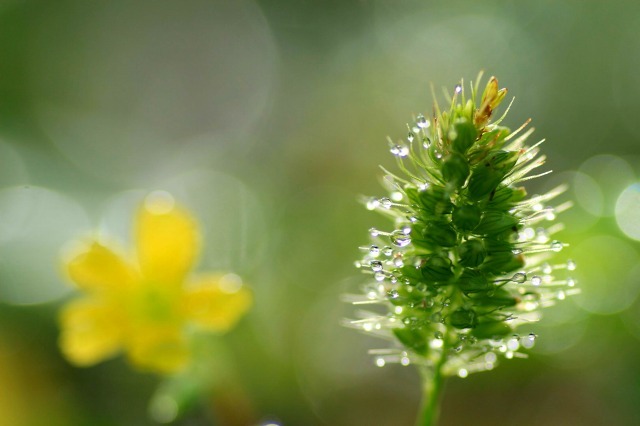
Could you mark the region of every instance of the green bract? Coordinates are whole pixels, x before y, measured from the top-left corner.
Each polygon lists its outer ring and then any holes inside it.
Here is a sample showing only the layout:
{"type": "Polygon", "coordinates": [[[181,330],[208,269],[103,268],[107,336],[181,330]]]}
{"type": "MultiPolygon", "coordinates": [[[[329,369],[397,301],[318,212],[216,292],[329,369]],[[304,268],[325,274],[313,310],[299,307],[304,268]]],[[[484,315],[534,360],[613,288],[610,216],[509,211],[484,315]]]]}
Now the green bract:
{"type": "Polygon", "coordinates": [[[534,346],[535,334],[516,334],[517,327],[539,319],[539,310],[575,292],[573,280],[563,275],[575,268],[573,262],[555,265],[548,263],[564,244],[551,238],[562,226],[554,224],[555,215],[570,205],[551,207],[546,204],[566,188],[559,187],[543,195],[528,197],[521,183],[534,177],[529,173],[544,163],[545,156],[539,156],[539,143],[529,147],[525,143],[532,130],[524,132],[527,123],[514,132],[499,125],[503,118],[493,121],[495,111],[505,96],[506,89],[498,89],[498,81],[492,77],[479,98],[477,82],[466,97],[462,85],[456,86],[448,108],[442,111],[436,103],[431,121],[419,114],[410,126],[407,140],[392,144],[391,153],[397,158],[400,174],[387,173],[384,180],[389,190],[387,197],[368,199],[367,208],[381,212],[393,220],[387,230],[371,229],[372,246],[362,247],[366,254],[356,264],[370,277],[363,296],[351,296],[355,304],[373,307],[359,313],[361,318],[348,324],[394,341],[391,348],[375,350],[377,366],[392,362],[418,365],[425,371],[439,377],[457,374],[464,377],[470,373],[493,368],[498,357],[524,356],[518,351],[534,346]],[[373,312],[374,305],[381,305],[383,309],[373,312]]]}

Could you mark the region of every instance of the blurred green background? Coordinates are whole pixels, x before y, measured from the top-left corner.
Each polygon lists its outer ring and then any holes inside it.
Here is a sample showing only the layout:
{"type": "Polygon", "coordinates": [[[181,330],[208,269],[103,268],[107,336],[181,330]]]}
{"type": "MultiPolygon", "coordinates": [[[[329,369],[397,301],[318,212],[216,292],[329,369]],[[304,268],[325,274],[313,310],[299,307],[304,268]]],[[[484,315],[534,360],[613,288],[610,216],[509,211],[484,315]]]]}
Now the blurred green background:
{"type": "Polygon", "coordinates": [[[504,361],[495,371],[449,380],[443,402],[442,425],[640,425],[640,126],[640,2],[329,0],[180,0],[122,0],[94,1],[4,0],[0,2],[0,425],[152,425],[146,407],[159,379],[132,371],[120,357],[89,369],[74,369],[58,354],[56,311],[74,292],[60,275],[59,251],[74,238],[97,228],[128,243],[133,210],[143,195],[155,189],[169,190],[199,218],[205,232],[205,249],[198,269],[233,271],[241,275],[256,293],[254,310],[226,337],[239,377],[237,388],[202,397],[178,425],[239,425],[246,424],[411,426],[418,408],[419,382],[413,367],[375,367],[366,350],[386,345],[339,325],[353,310],[339,300],[342,293],[356,291],[363,280],[353,266],[370,227],[386,223],[357,203],[358,194],[381,195],[378,164],[393,165],[385,137],[401,138],[415,113],[431,113],[430,83],[451,88],[461,78],[474,79],[481,68],[517,97],[505,124],[515,129],[530,116],[554,174],[527,185],[531,194],[567,181],[576,207],[560,216],[567,228],[558,237],[571,245],[560,254],[578,262],[576,276],[583,293],[549,310],[541,324],[530,327],[540,336],[529,360],[504,361]]]}

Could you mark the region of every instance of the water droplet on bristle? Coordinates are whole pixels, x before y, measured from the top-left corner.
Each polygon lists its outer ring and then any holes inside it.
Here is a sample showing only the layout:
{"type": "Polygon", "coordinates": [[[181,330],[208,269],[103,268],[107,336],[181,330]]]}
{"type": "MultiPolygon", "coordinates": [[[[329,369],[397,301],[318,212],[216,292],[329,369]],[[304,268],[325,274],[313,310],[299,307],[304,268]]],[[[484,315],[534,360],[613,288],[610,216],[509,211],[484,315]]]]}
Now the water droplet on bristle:
{"type": "Polygon", "coordinates": [[[401,157],[405,157],[409,155],[410,151],[408,147],[401,145],[396,145],[391,148],[390,147],[390,152],[394,155],[401,157]]]}
{"type": "Polygon", "coordinates": [[[382,272],[376,272],[374,275],[375,280],[379,282],[383,281],[386,277],[384,273],[382,272]]]}
{"type": "Polygon", "coordinates": [[[420,114],[417,117],[417,124],[420,128],[424,129],[429,127],[430,126],[430,122],[426,119],[424,115],[420,114]]]}
{"type": "Polygon", "coordinates": [[[456,94],[458,94],[462,92],[462,86],[459,84],[456,85],[454,90],[456,94]]]}
{"type": "Polygon", "coordinates": [[[375,210],[380,204],[378,199],[372,197],[367,201],[366,208],[369,210],[375,210]]]}
{"type": "Polygon", "coordinates": [[[386,247],[383,247],[382,252],[384,255],[388,257],[392,255],[393,254],[393,250],[392,247],[388,246],[384,246],[386,247]]]}
{"type": "Polygon", "coordinates": [[[409,132],[407,136],[407,140],[410,142],[414,142],[413,141],[415,137],[414,133],[413,132],[409,132]]]}
{"type": "Polygon", "coordinates": [[[379,201],[383,208],[388,209],[390,209],[392,205],[392,201],[388,198],[384,197],[386,198],[381,198],[379,201]]]}
{"type": "Polygon", "coordinates": [[[380,249],[378,246],[374,245],[372,245],[369,250],[370,255],[374,257],[378,257],[380,253],[380,249]]]}
{"type": "Polygon", "coordinates": [[[558,252],[562,250],[563,249],[563,245],[560,241],[554,240],[551,244],[550,246],[553,251],[558,252]]]}
{"type": "Polygon", "coordinates": [[[380,231],[375,228],[371,228],[370,227],[369,232],[372,237],[377,237],[379,235],[380,231]]]}
{"type": "Polygon", "coordinates": [[[373,271],[375,272],[382,271],[383,267],[382,261],[374,260],[370,262],[370,266],[373,271]]]}
{"type": "Polygon", "coordinates": [[[536,275],[531,278],[531,284],[534,286],[538,286],[542,283],[542,279],[541,277],[536,275]]]}
{"type": "Polygon", "coordinates": [[[576,268],[576,263],[572,260],[568,260],[567,263],[567,269],[570,271],[574,271],[576,268]]]}
{"type": "Polygon", "coordinates": [[[410,244],[411,240],[410,236],[405,234],[404,232],[400,230],[396,230],[391,234],[390,239],[391,243],[399,247],[404,247],[410,244]]]}
{"type": "Polygon", "coordinates": [[[516,283],[523,283],[526,281],[527,277],[525,273],[519,272],[514,274],[511,280],[516,283]]]}

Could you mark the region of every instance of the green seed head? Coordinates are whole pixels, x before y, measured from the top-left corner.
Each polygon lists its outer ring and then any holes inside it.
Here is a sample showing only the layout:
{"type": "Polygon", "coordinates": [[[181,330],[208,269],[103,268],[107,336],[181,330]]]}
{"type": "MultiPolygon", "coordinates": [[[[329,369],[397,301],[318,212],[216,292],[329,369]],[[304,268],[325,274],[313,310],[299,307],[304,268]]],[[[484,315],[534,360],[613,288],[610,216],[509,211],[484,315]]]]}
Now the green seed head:
{"type": "Polygon", "coordinates": [[[385,181],[391,184],[391,193],[386,197],[369,199],[366,208],[379,211],[392,219],[388,230],[371,229],[373,246],[363,248],[366,252],[357,264],[368,277],[364,296],[352,296],[354,304],[370,306],[381,305],[377,312],[363,311],[360,319],[348,322],[351,326],[395,341],[392,348],[377,351],[376,364],[381,366],[396,361],[404,365],[415,363],[427,368],[437,366],[444,375],[464,375],[493,368],[499,355],[512,359],[523,348],[533,347],[534,334],[518,334],[518,327],[540,318],[539,310],[576,292],[575,281],[562,275],[575,268],[573,263],[554,265],[552,258],[564,245],[550,237],[561,227],[552,225],[556,215],[569,205],[551,207],[546,204],[566,188],[559,187],[546,194],[528,197],[521,183],[536,176],[530,173],[544,163],[544,156],[539,156],[539,143],[528,147],[526,141],[531,132],[523,126],[514,132],[500,125],[506,113],[495,121],[494,113],[506,95],[506,89],[499,89],[497,80],[492,76],[478,100],[478,85],[472,85],[468,99],[462,85],[456,86],[447,109],[442,111],[436,102],[431,120],[420,114],[409,126],[408,139],[392,144],[390,151],[396,157],[400,173],[386,172],[385,181]]]}

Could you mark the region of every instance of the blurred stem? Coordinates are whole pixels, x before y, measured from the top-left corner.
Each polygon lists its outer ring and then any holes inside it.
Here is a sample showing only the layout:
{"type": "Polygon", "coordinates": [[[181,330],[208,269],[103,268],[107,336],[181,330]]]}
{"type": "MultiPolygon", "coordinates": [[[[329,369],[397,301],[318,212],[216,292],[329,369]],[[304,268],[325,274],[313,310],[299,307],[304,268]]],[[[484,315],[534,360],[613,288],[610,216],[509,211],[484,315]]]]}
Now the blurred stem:
{"type": "Polygon", "coordinates": [[[416,426],[435,426],[438,420],[440,399],[444,378],[442,374],[442,368],[446,359],[444,347],[439,358],[433,368],[425,367],[421,370],[422,386],[422,399],[419,417],[416,426]]]}

